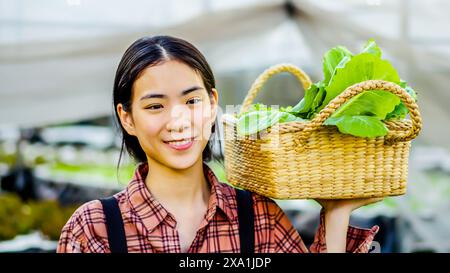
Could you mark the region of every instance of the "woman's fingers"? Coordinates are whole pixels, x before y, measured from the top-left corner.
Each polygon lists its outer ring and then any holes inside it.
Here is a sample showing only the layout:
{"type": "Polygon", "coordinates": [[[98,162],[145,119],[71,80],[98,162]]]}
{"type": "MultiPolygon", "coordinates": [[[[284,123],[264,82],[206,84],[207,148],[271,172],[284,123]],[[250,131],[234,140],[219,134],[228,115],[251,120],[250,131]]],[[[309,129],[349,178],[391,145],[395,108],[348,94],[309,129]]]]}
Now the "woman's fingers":
{"type": "Polygon", "coordinates": [[[385,198],[381,197],[376,197],[378,198],[364,198],[358,199],[358,201],[354,200],[360,205],[356,207],[358,208],[359,207],[365,206],[367,205],[376,203],[381,201],[385,198]]]}
{"type": "Polygon", "coordinates": [[[385,197],[381,197],[377,198],[370,198],[369,201],[368,205],[369,204],[371,204],[379,202],[383,200],[384,198],[385,197]]]}
{"type": "Polygon", "coordinates": [[[368,198],[346,199],[329,199],[331,200],[323,199],[313,199],[317,202],[323,207],[326,209],[339,208],[349,208],[350,210],[351,211],[360,207],[382,201],[385,198],[381,197],[378,197],[374,198],[368,198]]]}

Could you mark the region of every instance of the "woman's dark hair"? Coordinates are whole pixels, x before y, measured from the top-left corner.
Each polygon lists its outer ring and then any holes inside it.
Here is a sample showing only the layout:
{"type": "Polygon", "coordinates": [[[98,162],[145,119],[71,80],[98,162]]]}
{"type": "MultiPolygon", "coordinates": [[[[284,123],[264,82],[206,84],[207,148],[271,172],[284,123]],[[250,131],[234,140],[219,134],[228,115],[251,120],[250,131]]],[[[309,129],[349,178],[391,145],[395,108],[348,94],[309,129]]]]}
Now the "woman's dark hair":
{"type": "MultiPolygon", "coordinates": [[[[214,76],[210,67],[202,53],[194,46],[190,43],[182,39],[169,36],[154,36],[152,37],[143,37],[134,42],[125,52],[118,66],[115,78],[113,92],[113,104],[116,121],[121,130],[122,136],[121,150],[118,165],[119,166],[123,151],[125,147],[132,158],[139,163],[148,161],[146,155],[139,143],[137,137],[128,134],[121,124],[116,107],[121,102],[126,112],[131,111],[132,87],[134,82],[139,75],[145,68],[159,64],[169,60],[177,60],[189,66],[197,72],[201,77],[208,94],[212,97],[212,88],[215,88],[215,81],[214,76]]],[[[203,161],[215,160],[223,163],[223,155],[218,134],[217,117],[213,125],[214,131],[203,152],[203,161]],[[214,142],[220,147],[216,153],[213,153],[214,142]]]]}

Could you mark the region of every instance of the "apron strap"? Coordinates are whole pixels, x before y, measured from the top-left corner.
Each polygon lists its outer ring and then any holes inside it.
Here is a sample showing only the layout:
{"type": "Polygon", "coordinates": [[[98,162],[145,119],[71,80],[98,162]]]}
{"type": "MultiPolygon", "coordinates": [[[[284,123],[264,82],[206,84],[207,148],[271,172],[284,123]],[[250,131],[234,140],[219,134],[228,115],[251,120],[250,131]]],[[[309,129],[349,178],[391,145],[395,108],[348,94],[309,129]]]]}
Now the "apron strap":
{"type": "Polygon", "coordinates": [[[236,189],[237,199],[238,216],[241,253],[254,253],[255,238],[254,235],[254,214],[252,194],[250,191],[247,191],[236,189]]]}
{"type": "Polygon", "coordinates": [[[119,206],[118,205],[117,199],[112,196],[111,197],[100,199],[106,219],[106,223],[108,239],[111,253],[127,253],[128,251],[123,221],[119,206]]]}

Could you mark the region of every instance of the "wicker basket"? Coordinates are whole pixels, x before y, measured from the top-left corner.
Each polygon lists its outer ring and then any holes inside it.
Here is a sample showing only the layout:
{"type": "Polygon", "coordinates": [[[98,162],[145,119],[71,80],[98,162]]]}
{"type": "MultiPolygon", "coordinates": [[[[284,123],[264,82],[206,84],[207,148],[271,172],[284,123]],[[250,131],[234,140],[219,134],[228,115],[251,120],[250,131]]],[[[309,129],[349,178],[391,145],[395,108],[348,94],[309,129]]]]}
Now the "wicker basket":
{"type": "MultiPolygon", "coordinates": [[[[331,102],[314,118],[309,122],[288,122],[275,125],[267,129],[264,135],[259,138],[237,135],[236,123],[237,119],[234,115],[223,115],[225,137],[225,164],[227,180],[234,186],[252,191],[264,196],[277,199],[344,199],[403,195],[406,191],[409,149],[412,141],[419,133],[422,123],[417,104],[404,89],[392,83],[379,80],[369,80],[349,87],[331,102]],[[390,132],[385,137],[369,138],[356,137],[340,133],[335,126],[326,126],[322,123],[337,109],[355,95],[368,90],[385,90],[397,95],[409,110],[411,120],[384,121],[390,132]]],[[[241,108],[241,113],[246,111],[266,81],[275,74],[282,72],[290,72],[301,82],[305,90],[311,85],[309,77],[300,69],[290,64],[281,64],[265,70],[253,84],[246,97],[241,108]]]]}

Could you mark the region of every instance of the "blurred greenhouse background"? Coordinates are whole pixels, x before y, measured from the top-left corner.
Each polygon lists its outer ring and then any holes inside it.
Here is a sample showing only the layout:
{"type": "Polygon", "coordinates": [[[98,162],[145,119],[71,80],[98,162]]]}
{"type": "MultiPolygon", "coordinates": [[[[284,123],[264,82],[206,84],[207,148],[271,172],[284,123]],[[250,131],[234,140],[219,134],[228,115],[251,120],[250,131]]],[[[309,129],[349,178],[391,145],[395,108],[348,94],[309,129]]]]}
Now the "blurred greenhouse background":
{"type": "MultiPolygon", "coordinates": [[[[381,203],[359,209],[352,215],[351,224],[363,226],[380,225],[381,230],[376,238],[383,252],[450,252],[450,89],[450,1],[440,0],[421,1],[417,0],[294,0],[290,1],[264,0],[128,0],[47,0],[43,1],[21,0],[0,0],[0,252],[54,252],[61,228],[77,206],[86,201],[109,195],[124,188],[131,177],[136,165],[128,158],[117,168],[121,141],[112,117],[112,85],[117,65],[125,49],[135,40],[143,36],[162,34],[177,36],[192,42],[205,54],[215,74],[222,107],[240,104],[255,78],[269,66],[285,62],[295,64],[307,72],[314,82],[322,78],[322,55],[331,47],[342,45],[357,53],[368,39],[374,38],[383,51],[385,58],[392,61],[399,73],[419,94],[418,102],[424,125],[419,137],[412,142],[407,195],[387,198],[381,203]]],[[[293,76],[282,74],[270,80],[256,100],[268,104],[295,105],[305,93],[293,76]]],[[[317,224],[319,207],[313,200],[279,201],[306,242],[311,242],[317,224]]],[[[217,162],[210,162],[221,181],[226,182],[224,171],[217,162]]]]}

